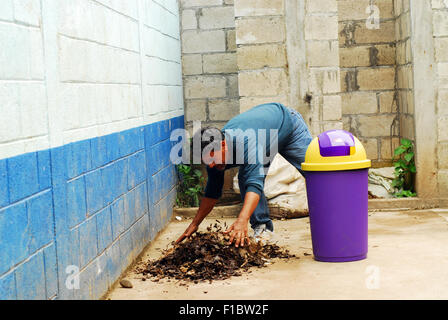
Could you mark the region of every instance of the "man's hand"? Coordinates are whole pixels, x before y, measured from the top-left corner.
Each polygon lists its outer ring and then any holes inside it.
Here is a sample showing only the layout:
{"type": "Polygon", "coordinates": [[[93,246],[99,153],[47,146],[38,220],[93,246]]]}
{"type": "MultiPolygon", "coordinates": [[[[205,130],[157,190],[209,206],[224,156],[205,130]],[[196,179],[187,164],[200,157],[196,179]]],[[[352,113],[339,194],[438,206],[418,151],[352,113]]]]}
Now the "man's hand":
{"type": "Polygon", "coordinates": [[[248,235],[248,220],[246,219],[238,218],[229,228],[228,230],[223,233],[228,234],[230,233],[230,239],[228,244],[231,245],[235,240],[235,247],[244,246],[246,241],[247,245],[249,242],[247,235],[248,235]]]}
{"type": "Polygon", "coordinates": [[[198,225],[194,223],[191,223],[187,229],[185,231],[179,238],[176,242],[176,244],[177,244],[181,243],[184,239],[189,237],[198,230],[198,225]]]}

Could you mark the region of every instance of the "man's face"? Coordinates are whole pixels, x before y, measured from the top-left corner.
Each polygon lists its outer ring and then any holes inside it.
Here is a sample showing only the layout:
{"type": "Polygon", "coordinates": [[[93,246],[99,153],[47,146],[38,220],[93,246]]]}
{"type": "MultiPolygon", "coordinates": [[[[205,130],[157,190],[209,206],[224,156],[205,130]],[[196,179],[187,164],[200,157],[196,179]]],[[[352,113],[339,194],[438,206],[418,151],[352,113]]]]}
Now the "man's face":
{"type": "Polygon", "coordinates": [[[227,146],[224,140],[222,144],[220,150],[216,150],[212,151],[208,154],[203,156],[203,162],[209,166],[211,168],[216,168],[216,169],[221,171],[225,170],[226,164],[226,160],[227,146]]]}

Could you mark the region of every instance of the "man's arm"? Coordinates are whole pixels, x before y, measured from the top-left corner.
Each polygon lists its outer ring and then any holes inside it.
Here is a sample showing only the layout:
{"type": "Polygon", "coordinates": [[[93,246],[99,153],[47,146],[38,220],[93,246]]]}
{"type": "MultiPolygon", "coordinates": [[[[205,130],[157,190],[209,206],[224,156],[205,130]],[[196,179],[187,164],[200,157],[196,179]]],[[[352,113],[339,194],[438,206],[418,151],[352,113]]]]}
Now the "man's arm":
{"type": "Polygon", "coordinates": [[[200,206],[197,213],[195,217],[189,226],[176,242],[176,244],[180,243],[181,242],[186,238],[191,236],[194,232],[196,232],[198,228],[201,223],[210,212],[211,212],[218,200],[216,199],[209,198],[203,197],[205,198],[202,198],[200,206]]]}
{"type": "Polygon", "coordinates": [[[232,244],[234,240],[236,247],[245,245],[245,239],[247,239],[248,231],[248,223],[250,218],[258,204],[260,199],[260,195],[254,192],[247,192],[245,196],[243,208],[242,209],[237,220],[225,233],[230,233],[230,237],[229,244],[232,244]]]}

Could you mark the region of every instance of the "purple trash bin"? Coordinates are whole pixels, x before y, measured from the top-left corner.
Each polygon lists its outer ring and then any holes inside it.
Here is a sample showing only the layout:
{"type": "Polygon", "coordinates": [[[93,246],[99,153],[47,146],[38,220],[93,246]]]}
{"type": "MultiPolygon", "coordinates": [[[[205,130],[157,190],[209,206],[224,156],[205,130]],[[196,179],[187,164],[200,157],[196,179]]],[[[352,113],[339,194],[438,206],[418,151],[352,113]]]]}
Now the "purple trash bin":
{"type": "Polygon", "coordinates": [[[367,258],[368,232],[368,169],[371,165],[371,161],[367,159],[365,150],[361,143],[351,133],[341,130],[332,130],[324,133],[315,138],[308,148],[305,161],[301,166],[305,173],[314,258],[318,261],[329,262],[344,262],[360,260],[367,258]]]}

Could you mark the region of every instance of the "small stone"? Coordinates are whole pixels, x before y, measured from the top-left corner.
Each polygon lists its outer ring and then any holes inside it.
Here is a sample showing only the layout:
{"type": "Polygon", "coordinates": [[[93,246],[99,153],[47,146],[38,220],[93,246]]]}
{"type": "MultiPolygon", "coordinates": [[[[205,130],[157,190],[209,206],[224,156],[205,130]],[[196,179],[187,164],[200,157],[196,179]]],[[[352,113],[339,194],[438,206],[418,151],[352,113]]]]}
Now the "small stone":
{"type": "Polygon", "coordinates": [[[120,281],[120,285],[124,288],[133,288],[133,284],[127,279],[123,279],[120,281]]]}
{"type": "Polygon", "coordinates": [[[176,220],[181,221],[182,221],[182,218],[180,216],[176,216],[176,220]]]}

